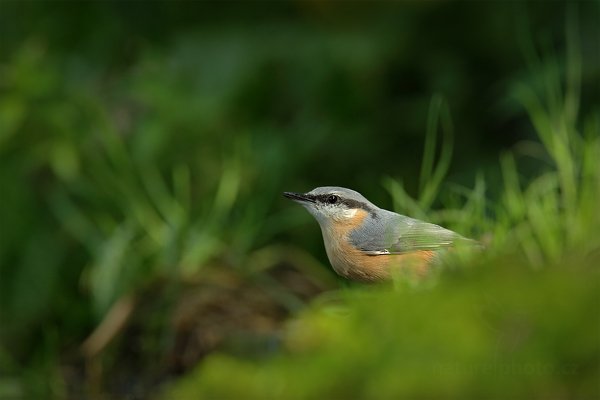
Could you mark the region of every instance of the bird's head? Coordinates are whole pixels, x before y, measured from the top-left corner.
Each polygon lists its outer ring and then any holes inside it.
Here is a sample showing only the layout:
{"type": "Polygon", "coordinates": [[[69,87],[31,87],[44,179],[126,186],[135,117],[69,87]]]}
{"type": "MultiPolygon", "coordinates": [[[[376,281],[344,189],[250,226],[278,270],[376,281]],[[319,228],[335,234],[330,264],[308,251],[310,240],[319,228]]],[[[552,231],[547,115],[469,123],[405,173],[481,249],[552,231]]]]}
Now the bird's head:
{"type": "Polygon", "coordinates": [[[297,202],[304,206],[317,220],[322,227],[331,224],[347,223],[354,220],[359,213],[372,212],[378,208],[370,202],[363,196],[359,193],[350,189],[339,187],[318,187],[306,193],[301,193],[285,192],[284,196],[297,202]]]}

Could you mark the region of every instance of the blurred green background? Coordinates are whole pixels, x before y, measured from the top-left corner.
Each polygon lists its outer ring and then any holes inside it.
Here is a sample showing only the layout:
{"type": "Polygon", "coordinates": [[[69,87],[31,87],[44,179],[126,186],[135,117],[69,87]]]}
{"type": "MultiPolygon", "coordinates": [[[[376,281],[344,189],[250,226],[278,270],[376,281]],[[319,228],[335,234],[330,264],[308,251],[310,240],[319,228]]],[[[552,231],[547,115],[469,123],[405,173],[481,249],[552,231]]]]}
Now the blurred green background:
{"type": "Polygon", "coordinates": [[[599,220],[596,203],[600,195],[600,58],[600,2],[538,3],[437,1],[389,3],[306,1],[274,2],[42,2],[0,1],[0,301],[1,305],[0,398],[277,398],[512,397],[599,398],[599,220]],[[302,209],[281,198],[282,191],[305,191],[329,184],[357,189],[377,205],[445,225],[489,244],[480,260],[456,260],[434,281],[415,286],[404,281],[382,289],[345,283],[331,272],[317,225],[302,209]]]}

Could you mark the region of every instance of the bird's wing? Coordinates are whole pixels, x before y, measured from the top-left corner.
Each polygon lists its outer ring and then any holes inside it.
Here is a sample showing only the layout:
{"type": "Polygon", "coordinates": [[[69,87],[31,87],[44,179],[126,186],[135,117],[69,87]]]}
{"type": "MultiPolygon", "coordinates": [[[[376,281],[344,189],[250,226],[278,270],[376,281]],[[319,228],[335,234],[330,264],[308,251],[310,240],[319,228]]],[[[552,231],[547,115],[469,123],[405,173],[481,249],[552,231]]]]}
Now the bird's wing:
{"type": "Polygon", "coordinates": [[[454,246],[455,241],[459,240],[461,236],[454,232],[437,225],[416,220],[413,224],[397,230],[395,235],[396,239],[387,249],[391,254],[422,250],[428,251],[433,250],[438,250],[454,246]]]}
{"type": "Polygon", "coordinates": [[[363,232],[362,236],[359,240],[355,240],[356,246],[368,254],[376,255],[391,254],[400,254],[415,251],[436,251],[451,247],[458,241],[463,242],[467,242],[471,239],[467,239],[456,233],[440,226],[395,214],[395,217],[386,221],[385,229],[379,229],[377,234],[374,232],[363,232]]]}

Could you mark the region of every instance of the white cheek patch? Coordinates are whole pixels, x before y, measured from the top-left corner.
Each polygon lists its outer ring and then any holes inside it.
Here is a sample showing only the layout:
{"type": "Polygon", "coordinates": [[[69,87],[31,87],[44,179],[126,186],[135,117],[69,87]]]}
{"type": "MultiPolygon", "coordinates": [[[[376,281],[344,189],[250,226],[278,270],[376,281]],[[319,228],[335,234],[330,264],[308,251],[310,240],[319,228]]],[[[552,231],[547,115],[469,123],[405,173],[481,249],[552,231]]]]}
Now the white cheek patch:
{"type": "Polygon", "coordinates": [[[357,213],[359,209],[337,209],[333,212],[331,216],[334,220],[341,221],[352,219],[357,213]]]}
{"type": "Polygon", "coordinates": [[[358,211],[358,209],[346,209],[348,210],[344,210],[342,214],[344,219],[350,219],[354,217],[358,211]]]}
{"type": "Polygon", "coordinates": [[[345,221],[351,220],[356,216],[359,211],[358,207],[350,209],[344,208],[334,205],[323,205],[319,207],[311,207],[307,206],[308,211],[321,223],[325,223],[326,224],[332,221],[344,222],[345,221]]]}

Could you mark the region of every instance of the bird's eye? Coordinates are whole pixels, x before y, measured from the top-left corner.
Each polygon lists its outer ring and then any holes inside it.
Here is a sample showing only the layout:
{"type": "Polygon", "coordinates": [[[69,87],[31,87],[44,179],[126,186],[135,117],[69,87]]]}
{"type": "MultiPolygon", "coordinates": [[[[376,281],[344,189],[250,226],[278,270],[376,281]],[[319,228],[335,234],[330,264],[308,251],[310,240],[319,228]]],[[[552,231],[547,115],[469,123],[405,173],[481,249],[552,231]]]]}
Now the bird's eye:
{"type": "Polygon", "coordinates": [[[339,197],[335,195],[331,195],[327,197],[327,202],[330,204],[334,204],[338,202],[339,198],[339,197]]]}

